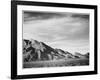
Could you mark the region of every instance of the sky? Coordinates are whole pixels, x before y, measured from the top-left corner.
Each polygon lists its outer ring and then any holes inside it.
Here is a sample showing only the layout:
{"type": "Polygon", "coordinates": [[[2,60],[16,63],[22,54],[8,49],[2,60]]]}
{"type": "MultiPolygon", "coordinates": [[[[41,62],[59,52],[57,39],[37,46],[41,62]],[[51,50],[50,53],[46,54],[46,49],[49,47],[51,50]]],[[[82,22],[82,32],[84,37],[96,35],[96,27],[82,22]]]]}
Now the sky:
{"type": "Polygon", "coordinates": [[[33,12],[24,11],[23,14],[23,38],[26,39],[32,39],[43,42],[50,46],[54,48],[59,48],[72,53],[79,52],[82,54],[84,54],[88,52],[89,52],[89,14],[72,13],[66,12],[36,12],[35,11],[33,12]]]}

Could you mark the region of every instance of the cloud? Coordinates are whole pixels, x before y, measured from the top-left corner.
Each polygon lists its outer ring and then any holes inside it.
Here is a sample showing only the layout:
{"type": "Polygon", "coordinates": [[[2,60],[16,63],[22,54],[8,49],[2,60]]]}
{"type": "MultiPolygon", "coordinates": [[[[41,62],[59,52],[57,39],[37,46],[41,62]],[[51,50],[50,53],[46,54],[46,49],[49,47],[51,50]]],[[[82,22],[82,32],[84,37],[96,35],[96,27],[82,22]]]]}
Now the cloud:
{"type": "Polygon", "coordinates": [[[68,13],[65,13],[64,12],[62,13],[47,12],[38,12],[34,11],[36,12],[28,11],[24,11],[23,13],[24,17],[24,21],[38,20],[48,19],[53,18],[55,18],[68,17],[70,16],[75,18],[79,17],[77,18],[81,17],[79,18],[89,19],[89,15],[87,14],[83,14],[85,15],[81,14],[76,13],[78,14],[73,13],[75,14],[71,13],[66,12],[68,13]]]}
{"type": "Polygon", "coordinates": [[[60,13],[61,14],[57,13],[44,12],[25,12],[24,10],[24,21],[39,20],[48,19],[55,17],[57,18],[58,16],[58,18],[61,17],[68,16],[60,13]]]}
{"type": "Polygon", "coordinates": [[[32,12],[34,13],[25,13],[25,17],[24,19],[26,20],[23,25],[23,34],[24,38],[32,38],[37,40],[42,41],[53,47],[61,48],[66,49],[66,48],[70,48],[71,51],[73,49],[74,52],[76,46],[76,52],[79,47],[80,47],[82,51],[82,48],[84,52],[89,46],[89,15],[81,14],[63,13],[44,13],[38,12],[40,13],[36,12],[37,13],[32,12]],[[28,19],[31,18],[30,20],[28,19]]]}

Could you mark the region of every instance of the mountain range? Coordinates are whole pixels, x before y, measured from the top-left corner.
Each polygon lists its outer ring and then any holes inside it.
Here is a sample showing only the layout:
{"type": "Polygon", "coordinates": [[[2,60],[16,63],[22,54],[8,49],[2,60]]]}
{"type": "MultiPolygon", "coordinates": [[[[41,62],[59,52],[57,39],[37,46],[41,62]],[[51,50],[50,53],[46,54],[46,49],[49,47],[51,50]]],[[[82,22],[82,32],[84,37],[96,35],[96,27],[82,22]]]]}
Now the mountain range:
{"type": "Polygon", "coordinates": [[[65,51],[61,49],[56,49],[58,48],[55,49],[49,46],[43,42],[40,42],[36,40],[30,39],[32,40],[23,39],[23,60],[24,62],[37,61],[53,60],[64,59],[66,60],[72,58],[70,59],[84,58],[89,58],[89,53],[87,53],[84,55],[80,53],[76,52],[77,53],[73,54],[67,51],[65,51]]]}

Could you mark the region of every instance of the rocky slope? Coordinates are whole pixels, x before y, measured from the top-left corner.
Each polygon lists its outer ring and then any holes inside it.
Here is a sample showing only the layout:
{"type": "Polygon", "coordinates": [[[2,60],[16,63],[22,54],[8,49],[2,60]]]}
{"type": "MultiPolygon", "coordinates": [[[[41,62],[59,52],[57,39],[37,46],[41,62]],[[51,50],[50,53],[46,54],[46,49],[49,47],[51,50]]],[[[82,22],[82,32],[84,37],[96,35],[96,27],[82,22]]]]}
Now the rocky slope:
{"type": "Polygon", "coordinates": [[[89,53],[84,55],[80,54],[81,53],[77,53],[74,55],[70,53],[70,52],[59,49],[55,49],[49,46],[42,42],[36,41],[38,40],[32,40],[34,39],[28,40],[24,39],[23,42],[23,61],[26,62],[34,61],[38,61],[42,60],[40,61],[47,60],[55,60],[62,59],[77,58],[84,58],[82,57],[87,58],[88,58],[89,53]]]}

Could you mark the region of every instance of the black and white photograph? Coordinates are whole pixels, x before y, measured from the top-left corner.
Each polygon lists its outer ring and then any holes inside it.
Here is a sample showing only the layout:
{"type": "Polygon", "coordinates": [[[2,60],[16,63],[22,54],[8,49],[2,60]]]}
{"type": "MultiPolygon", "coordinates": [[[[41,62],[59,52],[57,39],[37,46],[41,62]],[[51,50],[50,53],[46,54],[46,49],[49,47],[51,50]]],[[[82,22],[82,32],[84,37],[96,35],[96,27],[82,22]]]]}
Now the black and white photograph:
{"type": "Polygon", "coordinates": [[[97,6],[89,5],[68,4],[56,3],[37,2],[29,1],[12,1],[11,8],[12,13],[11,22],[11,47],[11,75],[12,79],[33,78],[52,77],[65,76],[80,75],[97,74],[97,6]]]}
{"type": "Polygon", "coordinates": [[[80,66],[88,66],[89,64],[90,47],[89,44],[89,14],[76,13],[64,12],[45,12],[27,11],[23,11],[23,49],[23,68],[29,68],[46,67],[55,67],[80,66]]]}

